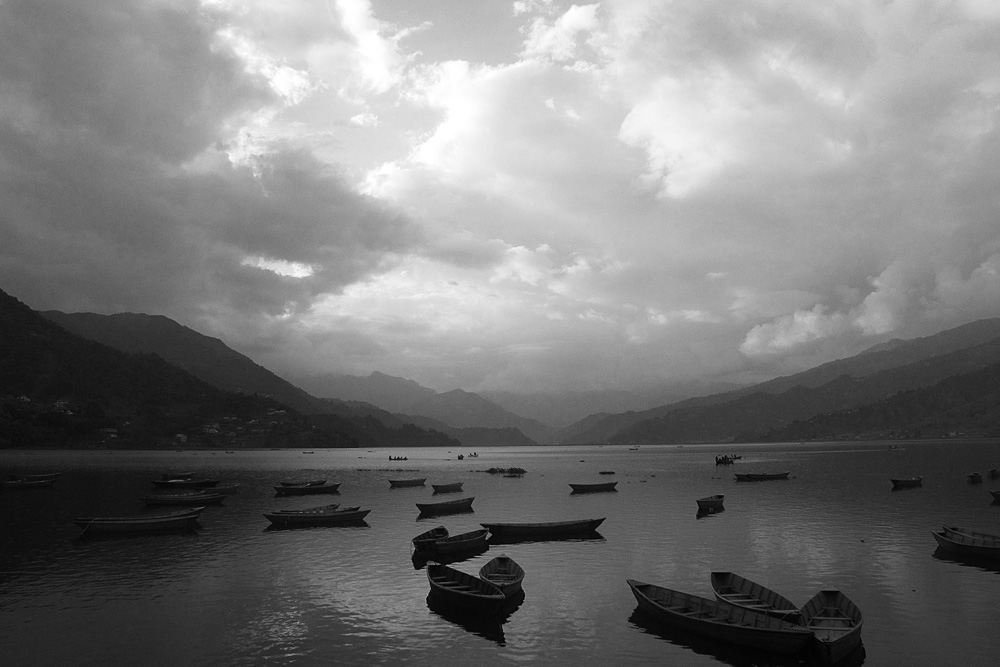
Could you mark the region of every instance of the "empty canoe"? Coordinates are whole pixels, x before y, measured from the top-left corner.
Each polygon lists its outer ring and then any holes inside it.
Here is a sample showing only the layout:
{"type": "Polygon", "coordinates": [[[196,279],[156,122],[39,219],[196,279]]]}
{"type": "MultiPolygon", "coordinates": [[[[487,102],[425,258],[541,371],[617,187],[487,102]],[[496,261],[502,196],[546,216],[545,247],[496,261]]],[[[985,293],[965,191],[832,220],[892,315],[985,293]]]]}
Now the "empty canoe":
{"type": "Polygon", "coordinates": [[[411,542],[416,550],[422,552],[430,552],[434,550],[434,546],[437,541],[441,539],[449,536],[449,532],[447,528],[443,526],[438,526],[413,537],[411,542]]]}
{"type": "Polygon", "coordinates": [[[389,479],[390,488],[395,488],[416,487],[425,485],[426,478],[412,478],[410,479],[389,479]]]}
{"type": "Polygon", "coordinates": [[[427,564],[427,574],[431,594],[442,601],[475,613],[494,614],[499,612],[505,600],[503,592],[496,586],[490,582],[442,564],[432,562],[427,564]]]}
{"type": "Polygon", "coordinates": [[[763,481],[787,479],[790,473],[788,470],[784,472],[772,473],[767,472],[759,473],[736,473],[735,477],[737,481],[763,481]]]}
{"type": "Polygon", "coordinates": [[[616,489],[617,482],[609,482],[605,483],[585,483],[569,484],[572,490],[571,493],[583,493],[604,492],[615,491],[616,489]]]}
{"type": "Polygon", "coordinates": [[[194,507],[189,509],[163,513],[122,516],[79,517],[74,520],[75,524],[83,530],[82,535],[95,534],[118,533],[122,534],[133,533],[143,533],[192,528],[205,507],[194,507]]]}
{"type": "Polygon", "coordinates": [[[480,578],[484,579],[497,586],[508,599],[522,591],[522,583],[526,573],[521,566],[508,556],[502,554],[488,561],[479,571],[480,578]]]}
{"type": "Polygon", "coordinates": [[[841,592],[836,590],[824,590],[809,600],[801,609],[802,618],[805,625],[814,635],[814,646],[821,660],[826,664],[833,664],[848,656],[860,642],[863,622],[862,614],[856,605],[841,592]]]}
{"type": "Polygon", "coordinates": [[[447,514],[471,511],[474,497],[468,497],[449,501],[434,503],[415,503],[418,509],[422,515],[436,515],[447,514]]]}
{"type": "Polygon", "coordinates": [[[724,495],[720,494],[716,494],[695,500],[699,510],[706,511],[716,511],[723,508],[724,495]]]}
{"type": "Polygon", "coordinates": [[[715,571],[710,574],[711,584],[716,598],[728,603],[788,620],[796,623],[800,615],[799,608],[789,600],[776,592],[759,584],[734,573],[726,571],[715,571]]]}
{"type": "Polygon", "coordinates": [[[480,525],[489,530],[492,535],[498,538],[513,538],[536,539],[582,535],[594,532],[606,518],[599,518],[553,522],[523,523],[481,523],[480,525]]]}
{"type": "Polygon", "coordinates": [[[457,483],[439,484],[433,484],[431,485],[435,494],[442,493],[462,492],[463,482],[455,482],[457,483]]]}

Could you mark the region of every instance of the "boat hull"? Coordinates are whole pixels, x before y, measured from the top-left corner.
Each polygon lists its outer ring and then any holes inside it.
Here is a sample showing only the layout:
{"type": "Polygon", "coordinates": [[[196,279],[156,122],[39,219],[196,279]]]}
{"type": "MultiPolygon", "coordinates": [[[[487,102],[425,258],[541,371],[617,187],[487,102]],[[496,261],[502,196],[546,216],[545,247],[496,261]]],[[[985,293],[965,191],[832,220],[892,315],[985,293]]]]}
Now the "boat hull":
{"type": "Polygon", "coordinates": [[[281,512],[265,513],[264,516],[274,525],[280,527],[303,527],[344,525],[361,523],[370,512],[370,509],[349,508],[342,510],[334,510],[326,512],[311,512],[305,511],[301,513],[291,512],[281,512]]]}
{"type": "Polygon", "coordinates": [[[457,500],[438,503],[415,503],[421,515],[440,515],[458,513],[471,511],[474,497],[471,497],[457,500]]]}
{"type": "Polygon", "coordinates": [[[724,495],[715,495],[698,499],[696,501],[699,510],[706,511],[715,511],[723,509],[724,495]]]}
{"type": "Polygon", "coordinates": [[[863,618],[857,606],[842,593],[835,590],[826,590],[819,593],[808,601],[801,609],[804,624],[813,634],[812,648],[824,664],[833,664],[842,660],[854,651],[861,640],[861,632],[863,624],[863,618]]]}
{"type": "Polygon", "coordinates": [[[522,585],[525,575],[523,568],[508,556],[501,554],[490,561],[481,568],[479,572],[480,578],[490,582],[500,589],[506,598],[511,598],[524,591],[522,585]]]}
{"type": "Polygon", "coordinates": [[[323,484],[307,484],[299,486],[284,485],[272,486],[277,496],[312,495],[337,493],[341,483],[325,483],[323,484]]]}
{"type": "Polygon", "coordinates": [[[894,478],[890,479],[894,489],[913,488],[922,486],[922,476],[918,477],[908,478],[894,478]]]}
{"type": "Polygon", "coordinates": [[[194,527],[204,507],[198,507],[185,510],[167,513],[116,517],[79,517],[74,520],[75,524],[82,529],[84,535],[99,534],[116,534],[145,533],[183,529],[190,529],[194,527]]]}
{"type": "Polygon", "coordinates": [[[812,633],[805,628],[765,614],[720,602],[629,579],[627,581],[640,608],[664,624],[680,628],[697,635],[728,643],[780,654],[794,654],[805,648],[812,639],[812,633]]]}
{"type": "Polygon", "coordinates": [[[584,493],[591,493],[616,491],[617,482],[609,482],[607,483],[577,484],[570,483],[569,485],[572,489],[571,493],[577,494],[584,493]]]}
{"type": "Polygon", "coordinates": [[[439,539],[430,546],[429,550],[433,553],[439,555],[447,555],[465,552],[482,550],[487,547],[487,540],[490,534],[490,532],[484,528],[464,533],[439,539]]]}
{"type": "Polygon", "coordinates": [[[757,481],[786,480],[791,472],[787,472],[771,473],[736,473],[735,477],[737,481],[743,481],[748,482],[757,481]]]}
{"type": "Polygon", "coordinates": [[[457,482],[459,483],[441,484],[433,484],[431,485],[435,494],[461,492],[463,487],[464,482],[457,482]]]}
{"type": "Polygon", "coordinates": [[[443,603],[466,610],[473,613],[491,615],[500,613],[506,599],[502,591],[492,583],[439,563],[427,563],[427,574],[431,594],[443,603]]]}
{"type": "Polygon", "coordinates": [[[389,479],[390,488],[397,488],[420,487],[425,485],[426,478],[416,478],[412,479],[389,479]]]}
{"type": "Polygon", "coordinates": [[[213,504],[221,504],[225,499],[227,494],[221,493],[193,493],[179,494],[150,495],[139,497],[147,506],[189,506],[213,504]]]}
{"type": "Polygon", "coordinates": [[[941,549],[966,558],[995,561],[1000,561],[1000,544],[993,540],[958,534],[949,534],[944,530],[939,532],[931,531],[941,549]]]}
{"type": "Polygon", "coordinates": [[[585,535],[595,532],[606,518],[556,522],[526,523],[481,523],[480,525],[489,530],[490,534],[498,538],[508,538],[531,539],[585,535]]]}
{"type": "Polygon", "coordinates": [[[800,610],[795,604],[783,596],[768,588],[734,573],[725,571],[713,571],[710,576],[711,583],[716,599],[737,606],[760,612],[796,623],[800,617],[800,610]]]}

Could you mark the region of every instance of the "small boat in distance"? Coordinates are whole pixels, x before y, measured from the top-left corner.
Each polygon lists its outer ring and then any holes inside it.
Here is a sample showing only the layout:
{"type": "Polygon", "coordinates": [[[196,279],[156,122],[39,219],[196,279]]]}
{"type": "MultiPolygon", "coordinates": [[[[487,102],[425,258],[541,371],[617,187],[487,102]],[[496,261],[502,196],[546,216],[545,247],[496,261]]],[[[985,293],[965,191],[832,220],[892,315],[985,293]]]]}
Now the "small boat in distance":
{"type": "Polygon", "coordinates": [[[464,482],[454,482],[456,483],[440,484],[431,484],[434,494],[445,493],[461,492],[464,482]]]}
{"type": "Polygon", "coordinates": [[[761,612],[787,620],[794,623],[798,621],[800,614],[799,608],[788,599],[774,591],[759,584],[734,573],[726,571],[713,571],[710,576],[711,584],[716,598],[733,605],[761,612]]]}
{"type": "Polygon", "coordinates": [[[497,586],[503,593],[505,597],[510,598],[522,591],[522,583],[526,573],[519,564],[507,555],[502,554],[487,562],[479,571],[480,578],[484,579],[497,586]]]}
{"type": "Polygon", "coordinates": [[[736,481],[750,482],[751,481],[763,481],[787,479],[790,473],[788,470],[784,472],[772,473],[768,472],[758,473],[736,473],[735,475],[736,481]]]}
{"type": "Polygon", "coordinates": [[[982,483],[983,477],[981,473],[977,472],[973,472],[968,475],[968,479],[969,483],[974,484],[982,483]]]}
{"type": "Polygon", "coordinates": [[[98,517],[79,517],[74,520],[75,524],[83,530],[80,537],[92,534],[124,533],[144,533],[183,529],[188,530],[194,527],[204,507],[196,507],[188,509],[165,513],[124,516],[98,517]]]}
{"type": "Polygon", "coordinates": [[[38,481],[55,481],[62,473],[57,472],[55,473],[18,474],[8,474],[7,476],[9,480],[13,481],[17,480],[38,481]]]}
{"type": "Polygon", "coordinates": [[[163,494],[152,494],[139,497],[147,506],[174,506],[185,505],[192,506],[197,505],[220,504],[226,499],[227,494],[210,491],[191,491],[187,492],[163,494]]]}
{"type": "Polygon", "coordinates": [[[51,487],[55,483],[56,479],[29,479],[18,478],[14,479],[10,479],[0,482],[0,486],[4,489],[34,489],[51,487]]]}
{"type": "Polygon", "coordinates": [[[696,501],[699,511],[708,512],[723,510],[724,494],[717,494],[697,499],[696,501]]]}
{"type": "Polygon", "coordinates": [[[859,609],[845,594],[836,590],[823,590],[810,599],[801,609],[802,619],[805,625],[814,635],[814,644],[820,657],[825,664],[834,664],[848,656],[860,642],[863,618],[859,609]]]}
{"type": "Polygon", "coordinates": [[[803,649],[814,636],[809,629],[760,612],[634,580],[628,578],[627,582],[641,610],[668,626],[679,628],[710,639],[781,654],[794,654],[803,649]]]}
{"type": "Polygon", "coordinates": [[[425,484],[426,478],[411,478],[409,479],[389,479],[390,488],[400,488],[424,486],[425,484]]]}
{"type": "Polygon", "coordinates": [[[445,526],[437,526],[414,537],[411,541],[416,551],[433,551],[435,542],[443,538],[448,537],[449,532],[445,526]]]}
{"type": "Polygon", "coordinates": [[[206,488],[215,486],[219,484],[221,480],[215,479],[198,478],[190,477],[176,478],[152,480],[152,485],[162,488],[172,488],[201,487],[206,488]]]}
{"type": "Polygon", "coordinates": [[[616,491],[617,482],[608,482],[604,483],[579,483],[575,484],[571,483],[569,485],[572,489],[571,493],[575,494],[582,493],[607,492],[616,491]]]}
{"type": "Polygon", "coordinates": [[[916,476],[918,477],[902,478],[889,478],[893,486],[893,490],[918,487],[922,486],[922,476],[916,476]]]}
{"type": "Polygon", "coordinates": [[[480,523],[491,535],[498,538],[535,539],[558,538],[583,535],[595,532],[605,518],[553,522],[529,523],[480,523]]]}
{"type": "Polygon", "coordinates": [[[278,483],[282,486],[292,486],[315,485],[323,485],[328,481],[325,479],[316,479],[314,480],[292,481],[281,481],[278,483]]]}
{"type": "Polygon", "coordinates": [[[472,511],[472,505],[474,496],[455,500],[435,503],[415,503],[421,515],[437,515],[448,514],[472,511]]]}
{"type": "Polygon", "coordinates": [[[305,495],[324,494],[337,493],[341,483],[324,483],[320,484],[310,483],[304,483],[297,485],[279,485],[271,487],[275,490],[276,496],[305,495]]]}
{"type": "Polygon", "coordinates": [[[363,510],[358,506],[342,508],[335,506],[325,506],[300,510],[289,510],[266,513],[264,515],[274,526],[287,528],[293,527],[333,526],[362,523],[371,510],[367,509],[363,510]]]}
{"type": "Polygon", "coordinates": [[[994,502],[1000,502],[1000,490],[990,490],[990,492],[994,500],[994,502]]]}
{"type": "Polygon", "coordinates": [[[464,609],[470,612],[482,614],[494,614],[499,613],[506,598],[501,590],[490,582],[440,563],[430,562],[427,565],[427,575],[431,594],[441,601],[464,609]]]}

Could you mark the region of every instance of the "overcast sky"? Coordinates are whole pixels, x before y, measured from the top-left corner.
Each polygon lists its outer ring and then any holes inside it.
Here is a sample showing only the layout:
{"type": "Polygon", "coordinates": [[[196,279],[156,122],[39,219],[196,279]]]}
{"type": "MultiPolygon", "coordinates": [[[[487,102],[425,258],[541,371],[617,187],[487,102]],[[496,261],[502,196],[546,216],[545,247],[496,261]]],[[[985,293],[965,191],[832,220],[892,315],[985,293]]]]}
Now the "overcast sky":
{"type": "Polygon", "coordinates": [[[1000,313],[1000,3],[991,1],[612,0],[576,5],[555,0],[153,0],[0,0],[0,288],[38,310],[159,313],[223,341],[280,374],[385,372],[438,389],[585,389],[702,378],[765,379],[857,352],[888,337],[913,338],[1000,313]]]}

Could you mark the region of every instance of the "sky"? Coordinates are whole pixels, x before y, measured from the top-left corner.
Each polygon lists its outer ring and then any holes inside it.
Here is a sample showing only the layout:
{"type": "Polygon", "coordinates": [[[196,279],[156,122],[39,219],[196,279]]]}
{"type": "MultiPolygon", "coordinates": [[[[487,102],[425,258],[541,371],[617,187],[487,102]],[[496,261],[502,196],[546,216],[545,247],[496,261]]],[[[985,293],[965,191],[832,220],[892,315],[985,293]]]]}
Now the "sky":
{"type": "Polygon", "coordinates": [[[388,373],[440,390],[580,391],[711,380],[750,382],[789,374],[860,351],[886,339],[922,336],[1000,313],[1000,4],[987,0],[677,0],[604,0],[589,5],[547,0],[0,0],[0,289],[40,311],[161,314],[224,342],[280,375],[388,373]]]}

